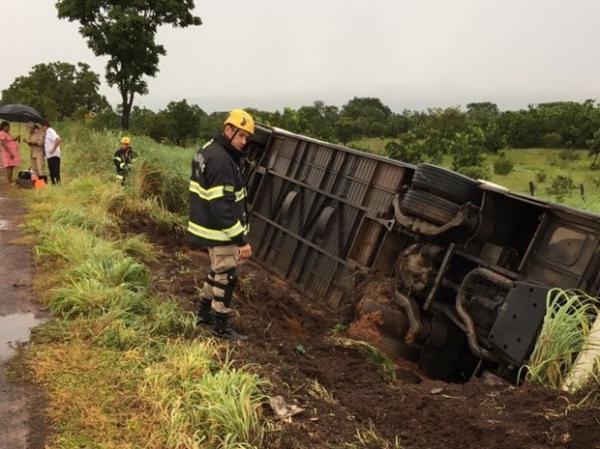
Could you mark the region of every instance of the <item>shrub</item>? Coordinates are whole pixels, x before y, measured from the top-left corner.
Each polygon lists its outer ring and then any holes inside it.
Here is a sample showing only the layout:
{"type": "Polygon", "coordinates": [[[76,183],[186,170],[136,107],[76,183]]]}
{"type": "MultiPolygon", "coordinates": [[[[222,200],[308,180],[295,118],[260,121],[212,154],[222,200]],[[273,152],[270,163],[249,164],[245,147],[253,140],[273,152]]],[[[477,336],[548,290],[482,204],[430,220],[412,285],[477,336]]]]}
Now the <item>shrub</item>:
{"type": "Polygon", "coordinates": [[[567,149],[560,151],[559,156],[560,159],[564,161],[575,161],[580,159],[580,155],[578,153],[571,149],[567,149]]]}
{"type": "Polygon", "coordinates": [[[598,177],[594,176],[591,176],[587,177],[586,181],[592,184],[597,188],[599,188],[600,186],[600,180],[598,177]]]}
{"type": "Polygon", "coordinates": [[[560,175],[554,178],[553,177],[550,187],[546,190],[550,194],[559,195],[563,195],[568,193],[576,187],[571,177],[560,175]]]}
{"type": "Polygon", "coordinates": [[[456,171],[466,176],[470,177],[474,179],[481,179],[486,180],[490,178],[489,172],[487,168],[483,166],[470,166],[466,167],[459,167],[456,171]]]}
{"type": "Polygon", "coordinates": [[[536,173],[535,177],[537,182],[542,183],[547,179],[547,173],[544,172],[544,171],[540,171],[536,173]]]}
{"type": "Polygon", "coordinates": [[[505,153],[501,153],[499,158],[494,162],[494,173],[500,175],[506,175],[512,172],[513,168],[514,168],[514,164],[511,160],[506,157],[505,153]]]}
{"type": "Polygon", "coordinates": [[[435,130],[430,130],[423,136],[414,132],[409,132],[402,135],[398,140],[388,142],[385,148],[387,155],[391,158],[402,161],[415,164],[426,162],[438,164],[442,161],[442,155],[450,146],[450,142],[435,130]]]}
{"type": "Polygon", "coordinates": [[[390,158],[409,163],[416,164],[424,161],[422,147],[418,141],[409,143],[405,143],[396,141],[391,141],[386,144],[385,149],[387,154],[390,158]]]}
{"type": "Polygon", "coordinates": [[[560,148],[563,144],[563,140],[561,134],[557,132],[554,132],[546,134],[542,137],[542,143],[545,148],[560,148]]]}

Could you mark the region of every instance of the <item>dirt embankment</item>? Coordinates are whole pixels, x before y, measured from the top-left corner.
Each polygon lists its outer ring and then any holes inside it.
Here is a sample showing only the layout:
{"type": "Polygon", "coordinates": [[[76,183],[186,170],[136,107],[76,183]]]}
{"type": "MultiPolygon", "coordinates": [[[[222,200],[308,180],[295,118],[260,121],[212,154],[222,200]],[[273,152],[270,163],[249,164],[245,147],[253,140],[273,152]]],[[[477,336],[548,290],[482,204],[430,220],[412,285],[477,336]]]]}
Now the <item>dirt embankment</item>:
{"type": "Polygon", "coordinates": [[[20,243],[22,235],[17,226],[22,222],[24,211],[18,199],[14,198],[6,184],[0,184],[0,449],[9,449],[42,448],[44,444],[46,425],[43,418],[44,398],[40,390],[27,382],[19,371],[18,364],[9,359],[14,356],[16,344],[28,340],[31,328],[42,320],[43,316],[33,298],[32,289],[33,265],[30,248],[20,243]]]}
{"type": "MultiPolygon", "coordinates": [[[[271,276],[252,262],[241,266],[241,279],[236,298],[236,326],[251,337],[248,341],[235,347],[235,357],[241,363],[254,365],[272,384],[272,394],[278,394],[304,408],[304,412],[282,425],[283,431],[272,435],[268,448],[337,448],[356,441],[356,431],[372,428],[382,437],[393,443],[397,436],[403,449],[494,448],[548,449],[553,448],[586,449],[600,448],[600,408],[585,409],[575,407],[575,400],[558,392],[531,386],[520,387],[490,386],[478,381],[462,384],[449,384],[425,379],[409,361],[397,360],[397,380],[387,381],[378,368],[358,349],[336,345],[330,337],[338,319],[327,306],[327,301],[309,301],[290,289],[285,283],[271,276]]],[[[200,287],[209,265],[208,257],[202,252],[192,251],[179,243],[161,247],[165,255],[154,269],[158,290],[180,297],[185,307],[192,309],[197,298],[196,287],[200,287]]],[[[165,243],[165,235],[153,235],[149,234],[154,241],[165,243]]],[[[381,447],[381,443],[372,443],[369,447],[381,447]]]]}

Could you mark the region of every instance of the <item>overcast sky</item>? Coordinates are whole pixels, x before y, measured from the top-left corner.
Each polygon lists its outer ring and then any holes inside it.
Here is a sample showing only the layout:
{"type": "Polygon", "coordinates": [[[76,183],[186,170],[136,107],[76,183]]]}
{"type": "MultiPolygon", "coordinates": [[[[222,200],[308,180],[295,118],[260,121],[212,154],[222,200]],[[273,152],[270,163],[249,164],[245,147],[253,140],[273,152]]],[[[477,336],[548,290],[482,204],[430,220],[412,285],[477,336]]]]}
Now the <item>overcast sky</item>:
{"type": "MultiPolygon", "coordinates": [[[[475,101],[494,101],[506,110],[546,101],[600,99],[600,32],[600,0],[308,0],[297,1],[275,0],[196,0],[196,14],[201,17],[204,25],[183,29],[161,28],[157,40],[166,47],[167,55],[160,60],[160,74],[149,82],[150,94],[136,99],[135,104],[155,109],[164,107],[168,101],[186,98],[209,112],[243,106],[272,110],[309,104],[318,99],[340,106],[354,96],[377,96],[395,111],[463,105],[475,101]]],[[[79,33],[77,24],[58,19],[53,0],[2,0],[0,35],[3,51],[0,73],[0,90],[8,87],[15,77],[26,74],[37,63],[58,61],[87,63],[103,77],[105,59],[94,57],[79,33]]],[[[102,91],[113,104],[119,101],[117,92],[103,84],[102,91]]]]}

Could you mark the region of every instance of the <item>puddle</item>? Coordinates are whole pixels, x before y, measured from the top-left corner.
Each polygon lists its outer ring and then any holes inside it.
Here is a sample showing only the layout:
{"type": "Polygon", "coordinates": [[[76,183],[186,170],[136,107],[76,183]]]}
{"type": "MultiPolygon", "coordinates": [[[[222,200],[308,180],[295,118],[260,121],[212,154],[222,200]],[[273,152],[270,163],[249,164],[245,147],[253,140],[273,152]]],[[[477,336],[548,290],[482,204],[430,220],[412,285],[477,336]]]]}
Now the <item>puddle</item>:
{"type": "Polygon", "coordinates": [[[3,230],[7,230],[12,229],[12,227],[11,225],[8,221],[0,219],[0,231],[3,230]]]}
{"type": "Polygon", "coordinates": [[[9,358],[14,354],[15,347],[17,343],[23,343],[29,340],[31,329],[45,320],[42,318],[36,318],[33,313],[19,313],[0,316],[0,362],[4,361],[9,358]]]}

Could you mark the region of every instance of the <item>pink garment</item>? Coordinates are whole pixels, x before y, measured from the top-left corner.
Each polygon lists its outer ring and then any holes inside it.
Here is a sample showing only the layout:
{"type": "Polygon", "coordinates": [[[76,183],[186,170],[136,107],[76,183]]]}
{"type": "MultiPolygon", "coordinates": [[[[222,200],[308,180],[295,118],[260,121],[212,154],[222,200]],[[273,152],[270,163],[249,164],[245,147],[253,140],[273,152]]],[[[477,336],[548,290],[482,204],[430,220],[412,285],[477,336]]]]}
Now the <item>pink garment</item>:
{"type": "Polygon", "coordinates": [[[21,163],[19,149],[19,145],[10,134],[3,130],[0,130],[0,141],[3,146],[2,150],[3,167],[18,167],[21,163]]]}

